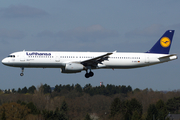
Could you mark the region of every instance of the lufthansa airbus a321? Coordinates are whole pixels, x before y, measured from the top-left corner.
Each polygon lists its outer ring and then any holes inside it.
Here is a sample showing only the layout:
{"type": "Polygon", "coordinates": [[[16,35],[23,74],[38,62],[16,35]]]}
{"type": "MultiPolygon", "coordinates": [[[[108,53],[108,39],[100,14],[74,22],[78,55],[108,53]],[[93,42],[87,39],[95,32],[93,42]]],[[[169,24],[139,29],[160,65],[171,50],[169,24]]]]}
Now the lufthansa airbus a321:
{"type": "Polygon", "coordinates": [[[20,77],[24,75],[24,68],[59,68],[61,69],[61,73],[77,73],[82,71],[86,71],[85,76],[87,78],[91,77],[95,74],[91,71],[94,69],[126,69],[142,67],[153,65],[166,62],[177,59],[178,58],[176,54],[169,54],[169,51],[171,46],[174,33],[174,30],[167,30],[163,35],[150,50],[144,53],[122,52],[115,52],[117,51],[111,52],[74,52],[52,51],[26,51],[24,50],[19,52],[15,52],[11,54],[7,57],[2,60],[2,64],[13,67],[19,67],[22,69],[22,73],[20,73],[20,77]]]}

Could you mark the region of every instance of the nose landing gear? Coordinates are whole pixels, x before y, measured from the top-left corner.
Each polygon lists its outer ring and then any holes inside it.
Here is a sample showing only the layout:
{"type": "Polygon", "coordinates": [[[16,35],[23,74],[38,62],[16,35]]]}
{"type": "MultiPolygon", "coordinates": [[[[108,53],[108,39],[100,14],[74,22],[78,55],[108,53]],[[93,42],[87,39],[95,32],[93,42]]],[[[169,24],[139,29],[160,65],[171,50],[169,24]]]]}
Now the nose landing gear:
{"type": "Polygon", "coordinates": [[[24,67],[20,68],[22,69],[22,73],[20,73],[20,76],[23,76],[24,75],[23,71],[24,73],[24,67]]]}

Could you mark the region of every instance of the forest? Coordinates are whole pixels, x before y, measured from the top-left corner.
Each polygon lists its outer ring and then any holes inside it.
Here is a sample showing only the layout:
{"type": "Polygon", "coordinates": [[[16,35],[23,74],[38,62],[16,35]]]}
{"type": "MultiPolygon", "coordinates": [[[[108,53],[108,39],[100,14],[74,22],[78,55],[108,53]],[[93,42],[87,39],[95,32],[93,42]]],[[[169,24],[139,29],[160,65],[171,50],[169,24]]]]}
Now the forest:
{"type": "Polygon", "coordinates": [[[86,84],[83,88],[80,84],[72,85],[56,85],[53,90],[49,85],[45,84],[36,87],[32,85],[31,87],[18,88],[18,90],[13,89],[11,90],[0,91],[0,119],[3,120],[153,120],[151,119],[160,120],[170,120],[167,116],[169,113],[174,114],[180,114],[180,91],[176,90],[167,92],[158,91],[154,91],[151,89],[144,89],[142,90],[137,88],[133,90],[131,86],[119,85],[120,86],[106,84],[106,86],[103,85],[94,87],[90,84],[86,84]]]}

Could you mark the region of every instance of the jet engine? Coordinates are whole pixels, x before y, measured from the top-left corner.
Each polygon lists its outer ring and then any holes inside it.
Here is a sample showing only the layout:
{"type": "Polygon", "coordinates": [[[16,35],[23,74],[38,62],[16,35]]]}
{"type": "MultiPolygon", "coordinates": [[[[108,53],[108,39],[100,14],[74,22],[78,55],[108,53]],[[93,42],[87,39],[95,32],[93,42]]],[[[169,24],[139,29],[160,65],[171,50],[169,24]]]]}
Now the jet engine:
{"type": "Polygon", "coordinates": [[[77,73],[82,71],[83,69],[84,71],[84,66],[82,64],[74,63],[67,63],[64,68],[61,68],[61,73],[77,73]]]}

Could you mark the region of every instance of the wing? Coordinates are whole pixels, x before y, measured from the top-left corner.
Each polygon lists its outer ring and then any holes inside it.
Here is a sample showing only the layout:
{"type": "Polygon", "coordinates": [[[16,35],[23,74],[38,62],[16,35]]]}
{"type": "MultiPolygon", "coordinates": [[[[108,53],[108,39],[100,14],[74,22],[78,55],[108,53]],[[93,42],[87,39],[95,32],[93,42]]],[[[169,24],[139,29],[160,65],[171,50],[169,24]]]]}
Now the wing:
{"type": "MultiPolygon", "coordinates": [[[[101,55],[101,56],[97,56],[98,57],[92,58],[92,59],[88,59],[88,60],[82,61],[80,63],[83,64],[84,66],[91,66],[91,67],[96,67],[99,62],[99,64],[102,64],[103,61],[108,60],[109,57],[109,55],[113,54],[114,52],[111,52],[111,53],[106,53],[107,54],[101,55]]],[[[116,52],[116,51],[115,51],[116,52]]]]}

